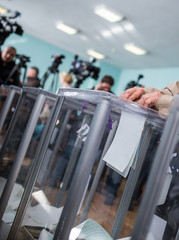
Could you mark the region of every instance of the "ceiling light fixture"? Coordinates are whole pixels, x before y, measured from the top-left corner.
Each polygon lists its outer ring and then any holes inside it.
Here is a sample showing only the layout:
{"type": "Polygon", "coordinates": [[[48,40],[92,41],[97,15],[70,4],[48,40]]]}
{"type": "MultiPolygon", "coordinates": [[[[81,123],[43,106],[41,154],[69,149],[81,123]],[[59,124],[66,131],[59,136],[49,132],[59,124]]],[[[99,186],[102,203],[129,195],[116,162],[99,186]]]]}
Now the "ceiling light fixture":
{"type": "Polygon", "coordinates": [[[1,6],[0,7],[0,14],[4,14],[7,13],[8,10],[1,6]]]}
{"type": "Polygon", "coordinates": [[[121,21],[124,17],[121,15],[115,13],[108,9],[104,7],[100,7],[102,8],[98,8],[94,10],[95,14],[96,14],[101,17],[108,21],[113,23],[116,22],[121,21]]]}
{"type": "Polygon", "coordinates": [[[131,23],[125,23],[124,25],[123,23],[123,28],[128,31],[130,31],[134,30],[134,25],[131,23]]]}
{"type": "Polygon", "coordinates": [[[78,31],[78,30],[69,26],[62,23],[58,23],[56,26],[56,28],[70,35],[76,34],[78,31]]]}
{"type": "Polygon", "coordinates": [[[101,35],[106,38],[111,37],[111,35],[112,35],[110,31],[106,30],[108,31],[103,31],[102,30],[101,35]]]}
{"type": "Polygon", "coordinates": [[[124,49],[136,55],[144,55],[148,52],[145,50],[140,48],[132,43],[128,43],[130,44],[125,44],[124,47],[124,49]]]}
{"type": "Polygon", "coordinates": [[[124,31],[122,27],[120,26],[116,26],[112,28],[111,27],[111,32],[115,34],[120,33],[124,31]]]}
{"type": "Polygon", "coordinates": [[[100,53],[93,50],[87,50],[87,54],[97,59],[103,59],[106,57],[104,55],[100,53]]]}

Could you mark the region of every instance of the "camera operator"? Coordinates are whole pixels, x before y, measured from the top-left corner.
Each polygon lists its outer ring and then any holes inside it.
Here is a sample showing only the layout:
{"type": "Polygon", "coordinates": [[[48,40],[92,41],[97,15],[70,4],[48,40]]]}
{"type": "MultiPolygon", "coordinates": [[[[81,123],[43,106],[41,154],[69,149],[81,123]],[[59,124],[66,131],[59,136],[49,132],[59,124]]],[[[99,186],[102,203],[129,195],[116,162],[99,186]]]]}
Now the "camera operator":
{"type": "Polygon", "coordinates": [[[16,64],[15,63],[14,58],[16,55],[16,50],[15,48],[11,46],[8,46],[4,48],[3,51],[0,52],[0,85],[3,84],[8,85],[12,85],[21,86],[19,77],[19,73],[17,70],[13,72],[13,70],[16,64]]]}
{"type": "Polygon", "coordinates": [[[33,66],[34,67],[30,67],[27,72],[27,77],[26,75],[27,80],[25,84],[25,86],[30,87],[36,87],[36,88],[40,87],[40,80],[38,76],[39,73],[39,69],[37,67],[33,66]]]}
{"type": "Polygon", "coordinates": [[[112,86],[114,85],[114,81],[113,77],[112,77],[109,75],[105,75],[100,82],[100,83],[95,86],[94,89],[95,90],[107,91],[108,92],[113,93],[111,90],[112,86]]]}

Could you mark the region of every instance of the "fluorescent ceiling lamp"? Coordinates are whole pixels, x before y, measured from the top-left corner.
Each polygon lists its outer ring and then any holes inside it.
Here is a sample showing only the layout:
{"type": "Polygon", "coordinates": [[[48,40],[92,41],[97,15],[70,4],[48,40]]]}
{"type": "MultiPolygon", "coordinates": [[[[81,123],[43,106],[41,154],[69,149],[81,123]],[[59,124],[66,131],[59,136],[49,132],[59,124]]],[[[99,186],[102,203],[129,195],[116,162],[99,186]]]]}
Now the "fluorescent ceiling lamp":
{"type": "Polygon", "coordinates": [[[146,51],[145,50],[138,47],[131,43],[127,44],[125,44],[124,47],[124,49],[136,55],[144,55],[148,52],[146,51]]]}
{"type": "Polygon", "coordinates": [[[134,30],[134,25],[130,23],[127,23],[123,25],[123,28],[128,31],[130,31],[134,30]]]}
{"type": "Polygon", "coordinates": [[[111,32],[115,34],[120,33],[124,31],[122,27],[120,26],[116,26],[112,28],[111,27],[111,32]]]}
{"type": "Polygon", "coordinates": [[[1,6],[0,7],[0,14],[4,14],[7,13],[7,9],[6,9],[1,6]]]}
{"type": "Polygon", "coordinates": [[[102,54],[93,50],[87,50],[87,54],[97,59],[104,59],[105,56],[102,54]]]}
{"type": "Polygon", "coordinates": [[[56,28],[70,35],[76,34],[78,31],[75,29],[69,26],[62,23],[58,23],[56,26],[56,28]]]}
{"type": "Polygon", "coordinates": [[[108,31],[105,31],[101,32],[101,35],[106,38],[111,37],[111,35],[112,35],[110,31],[106,30],[108,31]]]}
{"type": "Polygon", "coordinates": [[[104,7],[100,8],[95,9],[95,14],[96,14],[101,17],[108,21],[113,23],[116,22],[121,21],[123,18],[124,17],[120,15],[115,13],[108,9],[104,7]]]}

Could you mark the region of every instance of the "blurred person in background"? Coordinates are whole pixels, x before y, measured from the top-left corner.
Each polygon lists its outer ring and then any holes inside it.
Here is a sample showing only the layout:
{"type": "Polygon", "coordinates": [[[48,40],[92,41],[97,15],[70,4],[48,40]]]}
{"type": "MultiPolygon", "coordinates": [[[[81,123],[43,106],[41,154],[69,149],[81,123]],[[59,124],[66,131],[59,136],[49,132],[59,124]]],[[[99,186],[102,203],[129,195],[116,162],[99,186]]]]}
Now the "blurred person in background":
{"type": "Polygon", "coordinates": [[[0,50],[0,85],[2,84],[6,85],[10,85],[21,86],[21,85],[19,77],[20,74],[18,70],[15,68],[16,64],[14,60],[14,59],[16,55],[16,50],[14,47],[10,46],[6,46],[1,52],[0,50]]]}
{"type": "Polygon", "coordinates": [[[59,78],[60,84],[63,88],[67,88],[72,86],[73,80],[72,74],[71,74],[68,72],[63,72],[59,74],[60,80],[59,78]]]}
{"type": "Polygon", "coordinates": [[[30,67],[27,72],[27,80],[25,84],[26,87],[34,87],[39,88],[40,86],[40,80],[38,76],[39,74],[39,69],[37,67],[33,66],[34,67],[30,67]]]}
{"type": "Polygon", "coordinates": [[[112,93],[113,93],[111,90],[111,89],[114,84],[114,79],[113,77],[109,75],[105,75],[101,80],[93,89],[96,90],[106,91],[112,93]]]}

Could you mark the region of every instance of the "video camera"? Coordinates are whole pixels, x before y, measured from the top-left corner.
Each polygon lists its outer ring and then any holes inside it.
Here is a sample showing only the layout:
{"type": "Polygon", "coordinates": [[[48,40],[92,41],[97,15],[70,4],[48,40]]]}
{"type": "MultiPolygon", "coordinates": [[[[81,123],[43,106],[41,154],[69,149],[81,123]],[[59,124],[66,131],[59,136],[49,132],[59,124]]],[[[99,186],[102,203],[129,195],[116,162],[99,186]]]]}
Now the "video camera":
{"type": "Polygon", "coordinates": [[[0,45],[2,45],[7,37],[12,33],[14,33],[18,35],[22,35],[23,34],[23,30],[21,26],[15,22],[15,20],[14,19],[19,16],[20,16],[20,13],[16,11],[14,16],[0,16],[0,45]]]}
{"type": "Polygon", "coordinates": [[[78,55],[75,55],[74,60],[71,65],[69,73],[70,72],[71,74],[71,72],[75,74],[76,76],[77,81],[75,85],[75,87],[79,87],[79,86],[86,78],[90,76],[91,77],[96,80],[97,80],[99,75],[100,70],[101,69],[97,67],[92,65],[96,60],[95,58],[92,58],[89,62],[80,60],[78,60],[78,55]]]}
{"type": "Polygon", "coordinates": [[[30,57],[24,55],[16,54],[16,58],[20,60],[22,62],[27,63],[25,62],[30,62],[30,57]]]}
{"type": "Polygon", "coordinates": [[[62,59],[66,57],[63,55],[52,55],[52,59],[53,59],[51,67],[49,67],[49,69],[51,73],[55,73],[58,72],[58,68],[59,64],[63,63],[62,62],[62,59]]]}
{"type": "Polygon", "coordinates": [[[139,84],[139,80],[142,78],[144,78],[144,76],[140,74],[137,79],[137,81],[132,80],[132,81],[129,82],[126,86],[125,90],[130,89],[128,88],[132,88],[136,86],[139,87],[143,87],[143,85],[139,84]]]}

